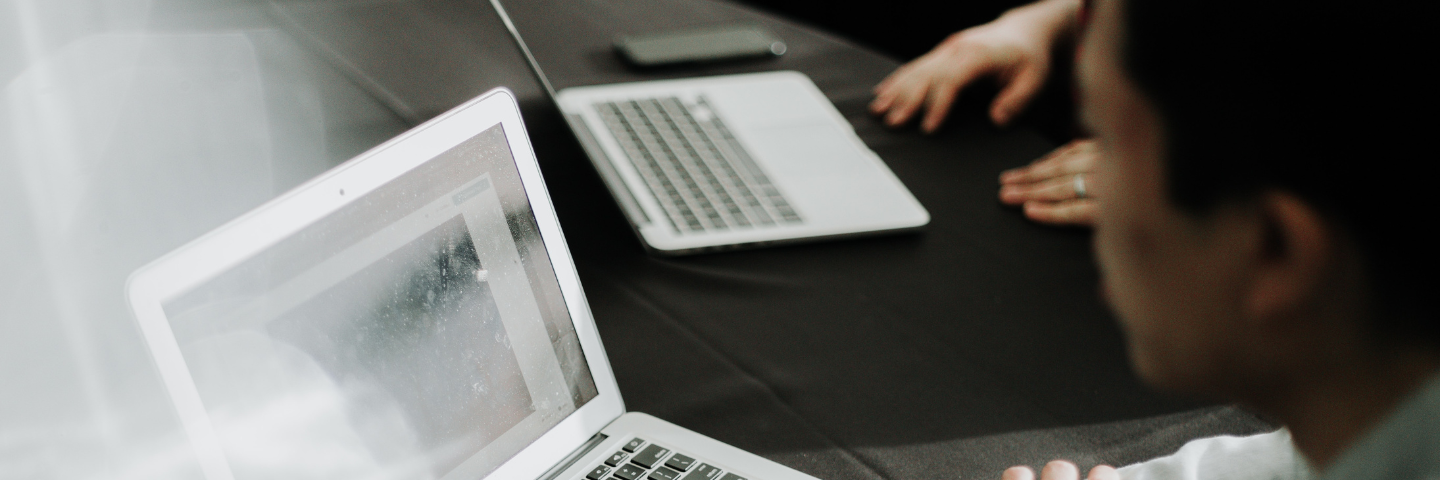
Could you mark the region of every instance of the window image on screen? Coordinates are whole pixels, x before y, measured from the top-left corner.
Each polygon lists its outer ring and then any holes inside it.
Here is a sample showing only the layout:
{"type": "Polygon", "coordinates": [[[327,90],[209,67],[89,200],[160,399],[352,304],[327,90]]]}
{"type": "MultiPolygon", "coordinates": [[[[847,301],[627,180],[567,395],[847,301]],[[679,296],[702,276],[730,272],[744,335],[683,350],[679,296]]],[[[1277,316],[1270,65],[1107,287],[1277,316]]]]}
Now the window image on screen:
{"type": "Polygon", "coordinates": [[[528,203],[501,127],[496,125],[199,286],[164,303],[165,313],[235,478],[477,478],[487,474],[598,394],[528,203]]]}

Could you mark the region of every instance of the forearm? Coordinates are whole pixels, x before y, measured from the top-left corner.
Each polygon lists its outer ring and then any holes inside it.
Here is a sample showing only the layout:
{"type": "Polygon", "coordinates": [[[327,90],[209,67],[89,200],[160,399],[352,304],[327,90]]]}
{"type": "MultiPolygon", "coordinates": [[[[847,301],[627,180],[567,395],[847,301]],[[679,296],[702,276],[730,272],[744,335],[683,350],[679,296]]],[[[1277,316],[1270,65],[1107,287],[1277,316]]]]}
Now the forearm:
{"type": "Polygon", "coordinates": [[[993,22],[1013,25],[1016,29],[1022,29],[1039,38],[1043,38],[1052,47],[1063,42],[1074,42],[1079,31],[1080,11],[1082,7],[1082,0],[1042,0],[1008,10],[993,22]]]}

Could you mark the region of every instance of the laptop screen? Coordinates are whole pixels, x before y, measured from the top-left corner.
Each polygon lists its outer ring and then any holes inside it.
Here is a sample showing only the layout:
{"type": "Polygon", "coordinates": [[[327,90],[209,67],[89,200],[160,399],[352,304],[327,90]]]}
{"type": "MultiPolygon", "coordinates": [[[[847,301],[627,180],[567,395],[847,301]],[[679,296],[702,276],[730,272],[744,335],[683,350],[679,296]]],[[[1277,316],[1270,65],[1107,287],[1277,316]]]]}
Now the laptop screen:
{"type": "Polygon", "coordinates": [[[501,126],[497,124],[219,275],[163,303],[164,311],[235,478],[479,478],[489,473],[598,394],[501,126]]]}

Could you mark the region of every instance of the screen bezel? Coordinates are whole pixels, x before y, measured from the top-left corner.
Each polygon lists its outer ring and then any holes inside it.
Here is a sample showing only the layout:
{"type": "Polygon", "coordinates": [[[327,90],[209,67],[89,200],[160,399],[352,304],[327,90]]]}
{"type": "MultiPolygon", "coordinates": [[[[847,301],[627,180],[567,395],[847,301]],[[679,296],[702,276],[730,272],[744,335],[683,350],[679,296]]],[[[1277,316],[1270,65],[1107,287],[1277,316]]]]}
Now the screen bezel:
{"type": "Polygon", "coordinates": [[[500,86],[346,162],[137,270],[127,282],[127,299],[207,480],[233,480],[233,475],[162,307],[164,302],[198,286],[378,188],[495,125],[501,123],[544,244],[597,389],[598,395],[484,478],[537,478],[624,412],[623,403],[526,131],[514,93],[500,86]]]}

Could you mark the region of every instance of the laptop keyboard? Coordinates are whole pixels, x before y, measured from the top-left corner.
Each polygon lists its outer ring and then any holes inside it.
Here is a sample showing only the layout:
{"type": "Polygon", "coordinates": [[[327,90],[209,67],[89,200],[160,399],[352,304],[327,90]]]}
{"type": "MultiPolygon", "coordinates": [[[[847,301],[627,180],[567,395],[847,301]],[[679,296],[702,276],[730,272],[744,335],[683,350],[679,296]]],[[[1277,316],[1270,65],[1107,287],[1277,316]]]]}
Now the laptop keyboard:
{"type": "Polygon", "coordinates": [[[689,105],[674,97],[596,103],[595,107],[611,132],[623,148],[678,234],[769,227],[803,222],[799,214],[711,108],[707,100],[702,96],[689,105]]]}
{"type": "Polygon", "coordinates": [[[631,439],[600,464],[596,466],[580,480],[749,480],[748,478],[699,461],[694,457],[674,451],[666,447],[638,438],[631,439]]]}

